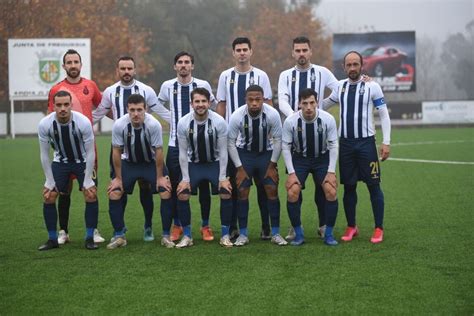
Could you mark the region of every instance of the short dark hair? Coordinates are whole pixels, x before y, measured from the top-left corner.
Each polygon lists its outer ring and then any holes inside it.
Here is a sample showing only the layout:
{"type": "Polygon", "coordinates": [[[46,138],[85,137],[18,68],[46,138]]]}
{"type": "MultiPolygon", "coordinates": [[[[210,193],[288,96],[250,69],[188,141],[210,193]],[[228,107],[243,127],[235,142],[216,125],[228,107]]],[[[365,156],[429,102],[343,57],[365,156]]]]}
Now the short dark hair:
{"type": "Polygon", "coordinates": [[[205,96],[205,99],[206,97],[207,101],[210,101],[210,93],[207,89],[200,87],[196,88],[191,92],[191,100],[194,100],[194,96],[197,94],[205,96]]]}
{"type": "Polygon", "coordinates": [[[232,49],[235,50],[235,46],[241,44],[248,44],[250,50],[252,48],[251,46],[251,42],[249,38],[245,37],[236,37],[232,43],[232,49]]]}
{"type": "Polygon", "coordinates": [[[361,66],[363,65],[363,59],[362,55],[357,51],[353,50],[348,52],[344,55],[343,61],[343,65],[345,65],[345,60],[348,55],[352,53],[353,53],[359,56],[360,60],[361,66]]]}
{"type": "Polygon", "coordinates": [[[309,47],[311,47],[311,45],[310,41],[307,37],[303,36],[300,36],[293,39],[293,48],[295,44],[308,44],[309,47]]]}
{"type": "Polygon", "coordinates": [[[175,55],[174,60],[174,64],[176,64],[179,58],[181,58],[183,56],[189,56],[191,60],[191,63],[194,64],[194,56],[191,54],[185,51],[183,51],[179,52],[179,53],[175,55]]]}
{"type": "Polygon", "coordinates": [[[129,56],[122,56],[118,58],[117,63],[117,67],[120,61],[132,61],[135,67],[135,62],[133,57],[129,56]]]}
{"type": "Polygon", "coordinates": [[[298,98],[299,102],[301,102],[301,101],[311,97],[311,96],[315,96],[314,97],[316,101],[318,100],[318,96],[317,92],[313,89],[309,88],[304,88],[306,89],[300,90],[298,98]]]}
{"type": "Polygon", "coordinates": [[[58,97],[64,97],[68,96],[70,99],[71,100],[72,100],[72,96],[68,91],[62,90],[60,90],[54,94],[53,99],[53,103],[55,103],[55,98],[58,97]]]}
{"type": "Polygon", "coordinates": [[[140,94],[132,94],[128,97],[127,101],[127,105],[130,104],[143,104],[145,109],[146,107],[146,102],[144,97],[140,94]]]}
{"type": "Polygon", "coordinates": [[[68,49],[64,55],[63,58],[63,64],[65,64],[65,59],[67,55],[72,55],[77,54],[79,57],[80,62],[82,63],[82,59],[81,56],[76,50],[72,49],[68,49]]]}
{"type": "Polygon", "coordinates": [[[264,93],[263,88],[261,86],[257,85],[250,85],[246,90],[246,94],[248,94],[248,92],[259,92],[263,95],[264,93]]]}

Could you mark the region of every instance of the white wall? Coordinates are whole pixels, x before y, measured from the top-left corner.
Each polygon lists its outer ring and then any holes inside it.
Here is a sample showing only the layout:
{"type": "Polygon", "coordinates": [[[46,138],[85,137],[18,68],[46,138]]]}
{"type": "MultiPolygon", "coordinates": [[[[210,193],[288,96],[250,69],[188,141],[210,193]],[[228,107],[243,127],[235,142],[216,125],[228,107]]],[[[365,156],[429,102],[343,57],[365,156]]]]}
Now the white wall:
{"type": "Polygon", "coordinates": [[[17,112],[14,114],[15,134],[19,135],[24,134],[37,134],[38,130],[37,128],[40,121],[45,115],[41,112],[17,112]]]}
{"type": "Polygon", "coordinates": [[[5,113],[0,113],[0,135],[3,136],[7,134],[7,114],[5,113]]]}

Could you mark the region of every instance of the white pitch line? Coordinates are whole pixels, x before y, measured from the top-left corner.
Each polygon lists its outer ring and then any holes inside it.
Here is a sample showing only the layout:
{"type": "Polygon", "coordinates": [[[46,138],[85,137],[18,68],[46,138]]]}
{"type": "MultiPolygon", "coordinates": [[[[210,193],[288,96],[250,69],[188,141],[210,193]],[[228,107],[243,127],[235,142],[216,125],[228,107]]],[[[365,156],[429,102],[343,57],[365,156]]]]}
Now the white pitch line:
{"type": "Polygon", "coordinates": [[[459,143],[474,142],[473,140],[447,140],[445,141],[427,141],[413,142],[395,143],[391,144],[392,148],[394,146],[404,146],[419,145],[423,145],[442,144],[452,144],[459,143]]]}
{"type": "Polygon", "coordinates": [[[474,162],[470,162],[452,161],[430,160],[417,159],[399,158],[388,158],[388,160],[395,161],[417,162],[421,163],[425,163],[444,164],[465,165],[474,165],[474,162]]]}

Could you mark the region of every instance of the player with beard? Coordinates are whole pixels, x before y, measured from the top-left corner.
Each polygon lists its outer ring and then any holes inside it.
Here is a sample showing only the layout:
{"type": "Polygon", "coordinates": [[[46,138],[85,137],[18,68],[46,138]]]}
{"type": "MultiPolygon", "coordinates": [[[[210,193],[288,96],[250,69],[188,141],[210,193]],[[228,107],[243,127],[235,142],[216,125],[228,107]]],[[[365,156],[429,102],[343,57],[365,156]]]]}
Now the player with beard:
{"type": "MultiPolygon", "coordinates": [[[[210,85],[207,81],[193,77],[192,72],[194,69],[194,56],[184,50],[175,55],[173,68],[176,72],[176,77],[166,81],[162,84],[158,97],[158,102],[162,104],[168,103],[171,113],[169,142],[166,160],[166,165],[169,171],[169,176],[173,187],[172,194],[172,207],[169,221],[163,220],[163,236],[162,243],[166,246],[174,246],[165,239],[169,238],[171,242],[179,240],[183,232],[176,209],[177,203],[176,189],[181,177],[181,172],[179,162],[179,148],[177,138],[177,127],[178,121],[192,110],[191,103],[191,94],[194,89],[199,88],[204,88],[210,92],[210,108],[214,108],[217,104],[210,85]],[[171,221],[171,216],[175,222],[170,233],[171,221]]],[[[210,211],[211,205],[211,196],[208,181],[202,181],[199,185],[199,200],[201,208],[201,235],[204,241],[212,241],[214,238],[213,232],[209,224],[210,211]]]]}
{"type": "MultiPolygon", "coordinates": [[[[93,111],[93,121],[96,123],[111,111],[113,120],[117,120],[127,113],[127,101],[131,94],[139,94],[143,96],[145,100],[146,110],[156,112],[162,119],[168,122],[170,121],[170,113],[158,100],[155,91],[149,86],[135,79],[136,71],[135,62],[133,58],[129,56],[123,56],[118,59],[117,64],[116,72],[120,80],[111,86],[107,87],[104,91],[102,100],[97,109],[93,111]]],[[[150,183],[140,180],[138,182],[140,190],[140,201],[142,205],[145,219],[144,228],[144,241],[154,241],[154,236],[152,226],[152,221],[154,206],[152,188],[150,183]]],[[[112,180],[116,177],[112,161],[112,150],[111,148],[110,163],[111,170],[110,174],[112,180]]],[[[127,203],[127,194],[123,194],[121,198],[124,210],[127,203]]]]}
{"type": "Polygon", "coordinates": [[[380,117],[383,139],[380,148],[380,158],[383,162],[390,156],[390,138],[391,128],[389,114],[382,90],[379,84],[373,81],[365,82],[362,77],[363,59],[360,53],[355,51],[350,51],[344,57],[343,67],[348,78],[340,81],[338,87],[327,99],[323,100],[323,110],[335,104],[340,104],[339,145],[339,159],[340,181],[344,186],[343,204],[347,221],[347,227],[342,240],[348,242],[358,235],[359,231],[356,225],[357,183],[360,180],[365,182],[369,192],[376,227],[370,240],[373,244],[383,242],[384,232],[383,228],[384,210],[384,196],[380,186],[380,165],[376,147],[374,121],[374,106],[380,117]]]}
{"type": "MultiPolygon", "coordinates": [[[[83,114],[92,122],[92,112],[94,108],[98,106],[101,101],[102,96],[95,82],[80,76],[82,65],[82,60],[80,55],[76,50],[70,49],[63,55],[63,68],[66,72],[66,78],[51,88],[48,98],[48,113],[54,112],[54,95],[61,90],[69,92],[71,95],[72,110],[83,114]]],[[[72,176],[68,185],[68,189],[61,193],[58,198],[58,210],[60,229],[58,236],[58,243],[63,244],[70,241],[68,231],[69,212],[71,200],[70,195],[72,188],[72,180],[76,177],[72,176]]],[[[94,233],[94,242],[99,243],[104,241],[96,227],[94,233]]],[[[92,177],[97,186],[97,155],[95,155],[94,171],[92,177]]]]}
{"type": "MultiPolygon", "coordinates": [[[[325,67],[311,63],[312,52],[310,40],[307,37],[301,36],[293,39],[292,56],[295,61],[295,66],[282,72],[280,75],[278,85],[278,94],[279,108],[282,114],[288,117],[299,110],[299,102],[298,98],[299,92],[307,88],[313,89],[317,94],[318,98],[317,102],[324,97],[324,93],[326,88],[333,90],[337,88],[338,81],[334,75],[325,67]]],[[[324,210],[325,208],[325,196],[323,188],[315,181],[315,192],[314,199],[317,206],[319,221],[319,226],[318,233],[321,238],[324,237],[324,232],[326,225],[324,210]]],[[[286,238],[289,240],[295,239],[295,232],[290,228],[290,232],[286,238]]]]}

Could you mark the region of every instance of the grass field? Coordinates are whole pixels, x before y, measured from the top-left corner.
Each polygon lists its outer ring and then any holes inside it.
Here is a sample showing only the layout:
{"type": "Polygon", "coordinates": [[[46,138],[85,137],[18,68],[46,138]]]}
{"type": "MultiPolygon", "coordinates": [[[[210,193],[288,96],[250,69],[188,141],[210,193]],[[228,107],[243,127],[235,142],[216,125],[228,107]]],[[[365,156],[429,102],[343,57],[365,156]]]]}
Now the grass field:
{"type": "MultiPolygon", "coordinates": [[[[143,243],[143,214],[136,194],[130,198],[126,213],[128,246],[114,251],[105,250],[105,244],[97,251],[88,251],[83,248],[84,222],[82,195],[77,192],[77,183],[73,194],[70,224],[71,243],[53,251],[39,252],[36,248],[48,238],[43,222],[41,192],[44,181],[39,159],[39,152],[36,138],[22,138],[14,140],[0,140],[1,166],[0,226],[2,230],[0,242],[0,314],[216,314],[266,314],[270,315],[323,314],[451,314],[472,315],[474,311],[473,197],[474,187],[474,165],[387,160],[381,165],[386,207],[385,226],[385,241],[377,246],[368,242],[373,229],[373,220],[366,186],[359,184],[358,223],[362,234],[352,242],[332,248],[325,246],[316,236],[316,214],[312,199],[312,186],[308,184],[302,213],[307,243],[301,247],[278,247],[259,239],[260,222],[253,189],[249,225],[251,243],[244,248],[222,249],[217,242],[205,243],[199,237],[199,214],[197,198],[192,199],[194,247],[187,249],[166,249],[159,246],[159,238],[153,243],[143,243]]],[[[474,128],[394,129],[392,139],[392,157],[427,160],[474,162],[474,128]]],[[[99,228],[105,237],[110,238],[112,231],[108,213],[105,189],[108,178],[108,156],[110,137],[102,136],[97,139],[99,149],[100,209],[99,228]]],[[[345,220],[342,204],[342,190],[338,190],[340,205],[335,233],[338,238],[344,230],[345,220]]],[[[283,234],[289,225],[285,202],[286,195],[281,184],[282,217],[283,234]]],[[[217,232],[219,225],[217,198],[213,198],[211,224],[217,232]]],[[[154,236],[160,235],[159,199],[155,198],[154,236]]],[[[280,171],[285,170],[280,160],[280,171]]]]}

